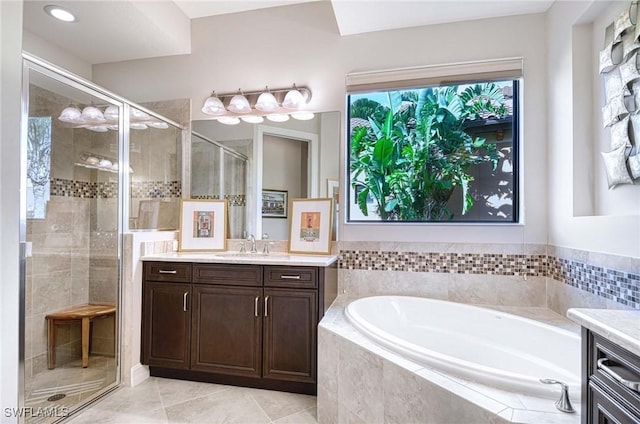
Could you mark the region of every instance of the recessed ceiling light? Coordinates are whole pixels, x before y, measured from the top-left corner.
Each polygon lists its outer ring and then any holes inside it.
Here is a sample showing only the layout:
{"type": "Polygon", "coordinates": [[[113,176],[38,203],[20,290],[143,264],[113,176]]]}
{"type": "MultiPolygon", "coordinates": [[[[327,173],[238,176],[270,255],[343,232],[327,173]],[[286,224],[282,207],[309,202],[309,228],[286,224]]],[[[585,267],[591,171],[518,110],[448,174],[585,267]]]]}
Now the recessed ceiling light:
{"type": "Polygon", "coordinates": [[[55,5],[46,5],[44,8],[45,12],[56,19],[65,22],[77,22],[77,18],[73,14],[67,10],[59,6],[55,5]]]}

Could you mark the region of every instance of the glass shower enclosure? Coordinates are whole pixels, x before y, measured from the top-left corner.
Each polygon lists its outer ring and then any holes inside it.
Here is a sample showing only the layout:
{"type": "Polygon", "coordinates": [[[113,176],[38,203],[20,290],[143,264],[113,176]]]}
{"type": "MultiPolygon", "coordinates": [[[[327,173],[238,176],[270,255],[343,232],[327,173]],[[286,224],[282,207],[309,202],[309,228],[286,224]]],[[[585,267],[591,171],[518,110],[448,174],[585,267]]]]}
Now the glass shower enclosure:
{"type": "MultiPolygon", "coordinates": [[[[55,422],[116,387],[120,381],[120,317],[123,241],[122,234],[130,229],[132,210],[139,216],[140,202],[165,202],[168,219],[178,214],[180,190],[180,144],[182,128],[174,122],[129,102],[74,75],[29,55],[24,54],[22,131],[21,216],[20,240],[24,247],[21,257],[21,338],[22,406],[33,412],[24,421],[36,423],[55,422]],[[174,151],[170,163],[150,165],[152,158],[140,159],[143,155],[152,156],[154,139],[169,139],[174,151]],[[148,171],[162,166],[170,170],[164,181],[154,182],[148,171]],[[140,140],[132,152],[131,138],[140,140]],[[166,191],[167,198],[156,191],[166,191]]],[[[176,228],[177,219],[163,225],[176,228]]]]}

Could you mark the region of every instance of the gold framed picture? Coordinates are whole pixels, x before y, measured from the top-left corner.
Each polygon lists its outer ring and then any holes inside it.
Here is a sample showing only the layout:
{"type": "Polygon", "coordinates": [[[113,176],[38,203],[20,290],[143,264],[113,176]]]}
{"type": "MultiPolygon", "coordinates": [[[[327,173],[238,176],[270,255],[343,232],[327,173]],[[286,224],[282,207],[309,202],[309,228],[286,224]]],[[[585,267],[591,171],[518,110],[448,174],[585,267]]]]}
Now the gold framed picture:
{"type": "Polygon", "coordinates": [[[227,230],[227,217],[228,205],[227,200],[193,199],[181,201],[180,218],[179,251],[215,251],[226,250],[227,230]]]}
{"type": "Polygon", "coordinates": [[[333,202],[331,198],[315,198],[313,199],[292,199],[289,208],[291,218],[290,223],[289,253],[314,254],[330,254],[330,248],[332,221],[333,202]]]}

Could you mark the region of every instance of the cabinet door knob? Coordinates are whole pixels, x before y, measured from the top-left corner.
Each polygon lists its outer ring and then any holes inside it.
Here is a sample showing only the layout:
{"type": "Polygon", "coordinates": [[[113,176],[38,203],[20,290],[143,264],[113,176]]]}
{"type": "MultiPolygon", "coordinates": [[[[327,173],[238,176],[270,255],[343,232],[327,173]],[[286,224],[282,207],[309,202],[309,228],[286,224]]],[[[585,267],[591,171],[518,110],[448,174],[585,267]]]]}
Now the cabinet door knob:
{"type": "Polygon", "coordinates": [[[270,296],[266,296],[264,302],[264,315],[265,317],[268,316],[268,301],[270,296]]]}
{"type": "Polygon", "coordinates": [[[626,387],[639,393],[640,393],[640,381],[633,381],[627,380],[622,377],[610,368],[604,364],[609,359],[605,357],[598,360],[597,363],[597,368],[601,370],[605,374],[609,376],[619,383],[626,387]]]}
{"type": "Polygon", "coordinates": [[[254,316],[257,317],[259,316],[258,309],[259,296],[256,296],[254,300],[254,316]]]}
{"type": "Polygon", "coordinates": [[[183,311],[186,312],[187,310],[187,304],[188,292],[185,292],[183,295],[183,311]]]}

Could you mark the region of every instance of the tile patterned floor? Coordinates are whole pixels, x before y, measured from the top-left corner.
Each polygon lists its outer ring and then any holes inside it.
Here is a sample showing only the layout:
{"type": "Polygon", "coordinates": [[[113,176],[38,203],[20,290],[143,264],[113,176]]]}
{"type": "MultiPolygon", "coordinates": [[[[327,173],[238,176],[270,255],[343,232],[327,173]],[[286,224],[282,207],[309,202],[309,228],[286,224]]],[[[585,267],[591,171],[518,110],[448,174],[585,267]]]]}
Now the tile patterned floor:
{"type": "Polygon", "coordinates": [[[127,424],[152,423],[263,424],[316,424],[316,397],[305,395],[238,387],[152,377],[134,388],[123,387],[78,414],[71,417],[65,424],[127,424]]]}

